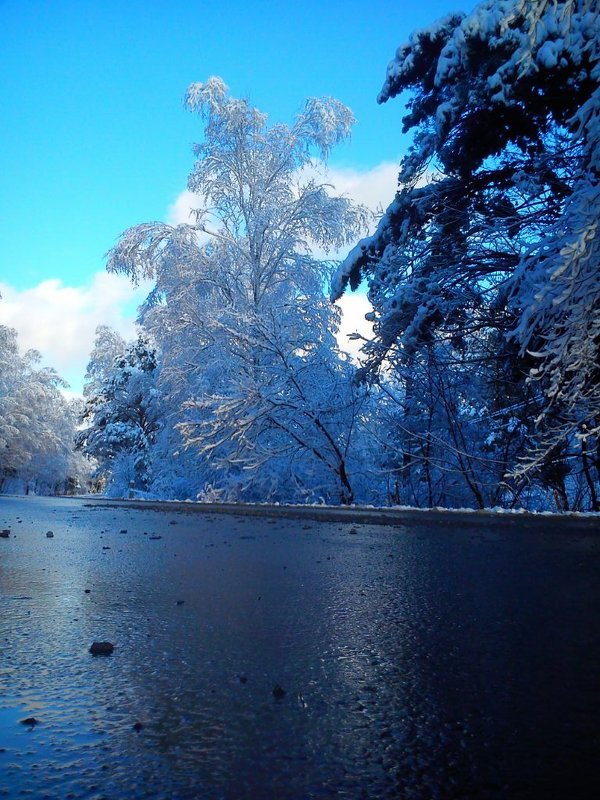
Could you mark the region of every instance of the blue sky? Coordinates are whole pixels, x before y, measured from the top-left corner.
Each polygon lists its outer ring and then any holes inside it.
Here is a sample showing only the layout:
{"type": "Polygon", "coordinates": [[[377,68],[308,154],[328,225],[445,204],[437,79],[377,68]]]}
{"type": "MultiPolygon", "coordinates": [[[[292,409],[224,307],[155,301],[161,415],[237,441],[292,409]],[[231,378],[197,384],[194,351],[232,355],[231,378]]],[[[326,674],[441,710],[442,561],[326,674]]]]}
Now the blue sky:
{"type": "MultiPolygon", "coordinates": [[[[410,32],[463,5],[447,0],[348,2],[206,2],[134,0],[0,0],[0,97],[3,105],[0,132],[0,322],[18,327],[24,346],[37,346],[78,389],[81,383],[83,346],[88,348],[92,319],[127,329],[138,296],[98,275],[104,268],[104,255],[122,230],[144,220],[169,219],[192,164],[191,144],[201,137],[201,122],[183,109],[182,100],[187,84],[220,74],[235,96],[246,96],[273,120],[289,121],[308,96],[332,95],[353,108],[357,122],[351,141],[334,151],[330,163],[335,169],[362,176],[382,165],[397,165],[406,144],[400,133],[403,104],[397,100],[380,107],[375,101],[389,60],[410,32]],[[72,318],[86,316],[88,327],[72,318]]],[[[371,183],[371,193],[381,191],[383,205],[394,196],[393,170],[377,172],[379,184],[371,183]]]]}

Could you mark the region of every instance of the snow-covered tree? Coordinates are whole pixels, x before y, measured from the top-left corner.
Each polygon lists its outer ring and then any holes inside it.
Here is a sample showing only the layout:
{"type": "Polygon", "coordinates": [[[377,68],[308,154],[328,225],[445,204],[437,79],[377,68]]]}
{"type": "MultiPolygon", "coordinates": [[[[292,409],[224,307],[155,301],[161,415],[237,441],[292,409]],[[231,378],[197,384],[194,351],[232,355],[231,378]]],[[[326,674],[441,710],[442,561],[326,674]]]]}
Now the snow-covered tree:
{"type": "MultiPolygon", "coordinates": [[[[517,419],[515,430],[529,427],[532,416],[539,419],[537,431],[527,430],[530,476],[542,481],[566,459],[574,494],[583,475],[588,488],[587,503],[593,507],[600,466],[597,453],[600,416],[599,348],[600,344],[600,271],[598,267],[599,166],[600,10],[594,0],[485,0],[470,14],[451,14],[428,28],[415,32],[389,65],[379,102],[410,92],[404,130],[413,132],[413,145],[401,165],[398,191],[373,236],[359,242],[338,271],[334,285],[334,298],[366,276],[374,309],[375,339],[367,348],[372,374],[384,362],[404,370],[414,357],[424,361],[426,352],[445,355],[435,370],[446,375],[471,365],[477,375],[470,401],[483,414],[517,419]],[[510,361],[510,381],[498,380],[497,361],[510,361]],[[482,356],[482,344],[494,342],[494,351],[482,356]]],[[[469,457],[484,458],[484,441],[464,437],[469,457]]],[[[513,472],[524,449],[510,449],[513,472]]]]}
{"type": "Polygon", "coordinates": [[[61,391],[66,385],[53,369],[39,366],[40,354],[32,350],[20,355],[16,331],[0,325],[0,491],[24,491],[48,494],[72,491],[83,484],[87,475],[86,465],[74,451],[74,442],[77,420],[76,404],[65,399],[61,391]]]}
{"type": "Polygon", "coordinates": [[[217,385],[203,396],[186,404],[190,412],[182,428],[188,442],[227,471],[232,465],[238,468],[230,478],[236,481],[239,490],[244,490],[250,476],[253,498],[284,497],[281,487],[296,488],[302,497],[327,497],[333,501],[351,502],[354,498],[350,472],[350,445],[360,408],[357,389],[352,382],[353,370],[350,364],[335,355],[333,335],[325,329],[329,317],[320,318],[325,308],[316,309],[313,302],[305,301],[288,310],[281,319],[279,310],[269,309],[265,314],[248,317],[243,328],[239,326],[220,331],[227,340],[228,356],[236,365],[235,381],[217,385]]]}
{"type": "Polygon", "coordinates": [[[101,330],[97,336],[94,360],[89,363],[88,372],[92,379],[83,411],[83,428],[78,432],[76,441],[79,449],[98,463],[97,476],[108,482],[110,494],[125,495],[130,487],[140,490],[146,489],[151,479],[151,449],[158,428],[157,393],[153,383],[156,366],[155,350],[141,334],[136,341],[126,346],[121,354],[114,357],[110,369],[101,355],[102,342],[114,343],[114,337],[105,335],[107,330],[101,330]],[[99,384],[97,365],[104,361],[102,380],[99,384]]]}
{"type": "Polygon", "coordinates": [[[142,224],[125,232],[109,256],[108,269],[129,275],[131,279],[152,278],[157,283],[142,312],[143,322],[161,349],[160,388],[171,413],[171,425],[182,432],[187,446],[197,454],[196,479],[231,497],[258,499],[296,499],[320,496],[347,502],[353,499],[348,453],[357,410],[357,392],[349,385],[352,369],[336,349],[334,334],[339,318],[325,297],[332,264],[314,257],[315,246],[328,250],[341,247],[366,226],[367,212],[308,176],[307,168],[316,154],[324,159],[335,144],[349,135],[353,117],[346,107],[334,99],[309,100],[292,125],[268,125],[266,116],[246,101],[232,98],[221,78],[189,86],[185,105],[205,119],[204,140],[195,147],[196,161],[187,185],[199,198],[194,221],[174,227],[159,223],[142,224]]]}
{"type": "MultiPolygon", "coordinates": [[[[569,2],[540,4],[537,16],[530,20],[530,46],[523,48],[523,63],[529,71],[536,69],[564,75],[561,88],[570,94],[573,86],[585,86],[578,91],[575,109],[569,102],[567,145],[577,154],[577,164],[561,214],[522,257],[515,279],[514,301],[520,317],[516,335],[523,349],[533,353],[535,361],[532,376],[544,390],[548,401],[541,420],[546,429],[532,465],[537,465],[562,442],[579,442],[585,470],[594,463],[597,473],[600,467],[600,75],[600,8],[591,0],[587,2],[569,2]]],[[[589,489],[594,492],[593,482],[588,471],[589,489]]]]}
{"type": "Polygon", "coordinates": [[[115,359],[123,356],[126,348],[126,343],[119,333],[106,325],[100,325],[96,327],[94,345],[87,366],[84,381],[83,393],[85,397],[96,394],[102,389],[107,379],[112,375],[115,359]]]}

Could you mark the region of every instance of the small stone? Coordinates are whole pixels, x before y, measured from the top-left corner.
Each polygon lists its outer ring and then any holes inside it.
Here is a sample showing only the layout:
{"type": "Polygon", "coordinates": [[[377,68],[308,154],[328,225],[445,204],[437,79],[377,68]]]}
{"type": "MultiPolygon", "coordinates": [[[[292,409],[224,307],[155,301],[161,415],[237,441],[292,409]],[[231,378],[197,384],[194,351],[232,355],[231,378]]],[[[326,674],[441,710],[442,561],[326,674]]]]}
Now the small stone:
{"type": "Polygon", "coordinates": [[[358,533],[357,529],[353,527],[347,532],[352,535],[356,535],[358,533]]]}
{"type": "Polygon", "coordinates": [[[137,721],[132,726],[134,731],[139,732],[142,730],[143,726],[143,725],[141,722],[137,721]]]}
{"type": "Polygon", "coordinates": [[[242,673],[239,677],[239,682],[243,684],[246,684],[248,680],[247,676],[243,674],[242,673]]]}
{"type": "Polygon", "coordinates": [[[11,533],[10,529],[2,529],[0,532],[0,538],[9,538],[11,533]]]}
{"type": "Polygon", "coordinates": [[[86,589],[85,588],[84,593],[88,594],[92,592],[91,591],[90,589],[86,589]]]}
{"type": "Polygon", "coordinates": [[[121,534],[125,534],[127,533],[127,529],[121,529],[120,532],[121,534]]]}
{"type": "Polygon", "coordinates": [[[185,601],[183,600],[178,600],[177,599],[176,604],[179,606],[183,605],[185,601]]]}
{"type": "Polygon", "coordinates": [[[20,721],[21,725],[26,725],[32,727],[38,724],[40,722],[34,717],[29,717],[20,721]]]}
{"type": "Polygon", "coordinates": [[[102,549],[105,550],[111,549],[111,547],[109,546],[102,546],[102,549]]]}
{"type": "Polygon", "coordinates": [[[50,530],[46,532],[46,537],[49,538],[53,538],[54,536],[54,535],[53,531],[50,530]]]}
{"type": "Polygon", "coordinates": [[[279,684],[276,684],[273,688],[272,693],[275,699],[282,699],[286,694],[286,690],[282,688],[279,684]]]}
{"type": "Polygon", "coordinates": [[[96,641],[92,643],[88,651],[93,655],[111,655],[114,650],[114,645],[107,641],[96,641]]]}

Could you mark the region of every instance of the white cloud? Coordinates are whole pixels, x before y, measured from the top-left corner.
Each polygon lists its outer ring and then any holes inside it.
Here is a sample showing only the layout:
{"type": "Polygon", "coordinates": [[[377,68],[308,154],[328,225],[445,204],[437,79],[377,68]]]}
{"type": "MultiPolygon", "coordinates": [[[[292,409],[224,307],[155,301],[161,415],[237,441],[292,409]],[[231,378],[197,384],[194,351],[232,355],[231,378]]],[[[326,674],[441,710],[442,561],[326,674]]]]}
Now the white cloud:
{"type": "Polygon", "coordinates": [[[17,329],[20,350],[35,349],[41,353],[44,363],[55,368],[59,374],[71,382],[73,390],[78,392],[93,344],[95,330],[98,324],[110,325],[128,340],[135,336],[135,310],[149,292],[149,283],[134,288],[126,277],[98,271],[84,286],[67,286],[57,279],[46,280],[29,289],[18,290],[5,283],[0,283],[0,324],[17,329]]]}
{"type": "MultiPolygon", "coordinates": [[[[166,219],[167,224],[174,226],[185,224],[191,225],[196,223],[196,217],[193,212],[204,208],[204,202],[200,196],[188,190],[183,190],[167,208],[166,219]]],[[[196,234],[198,245],[201,246],[209,241],[211,237],[208,233],[199,230],[196,234]]],[[[206,213],[203,219],[209,229],[216,229],[218,225],[215,219],[210,213],[206,213]]]]}
{"type": "Polygon", "coordinates": [[[195,220],[194,218],[193,211],[202,207],[203,203],[200,197],[194,193],[188,190],[183,190],[168,207],[166,216],[166,220],[169,225],[175,226],[181,224],[193,224],[195,220]]]}
{"type": "MultiPolygon", "coordinates": [[[[323,180],[332,185],[335,192],[369,208],[375,216],[369,231],[373,232],[381,215],[394,198],[398,184],[399,164],[390,162],[383,162],[371,169],[363,171],[349,168],[338,168],[319,165],[316,172],[323,180]]],[[[335,303],[342,311],[342,318],[337,338],[339,347],[357,361],[361,360],[360,349],[365,341],[348,339],[349,334],[357,333],[366,340],[373,337],[372,323],[365,320],[365,315],[373,310],[365,292],[360,290],[354,292],[348,291],[335,303]]],[[[334,258],[343,259],[351,249],[347,247],[346,251],[335,254],[334,258]]]]}
{"type": "Polygon", "coordinates": [[[393,200],[397,189],[399,168],[398,164],[390,162],[383,162],[369,170],[361,171],[355,169],[330,167],[321,168],[324,179],[334,187],[336,193],[349,198],[355,202],[364,205],[379,216],[393,200]]]}
{"type": "Polygon", "coordinates": [[[361,362],[360,349],[365,342],[359,339],[348,339],[349,335],[357,333],[365,339],[370,339],[372,335],[372,324],[365,319],[365,314],[371,311],[372,307],[366,295],[362,292],[348,293],[342,296],[336,303],[342,312],[340,327],[336,337],[340,349],[350,355],[354,361],[361,362]]]}
{"type": "Polygon", "coordinates": [[[398,186],[399,165],[393,162],[382,162],[374,167],[366,170],[331,166],[319,161],[315,161],[310,165],[303,168],[300,174],[301,178],[307,179],[311,178],[331,186],[330,193],[343,196],[357,203],[365,206],[374,213],[377,219],[393,200],[398,186]]]}

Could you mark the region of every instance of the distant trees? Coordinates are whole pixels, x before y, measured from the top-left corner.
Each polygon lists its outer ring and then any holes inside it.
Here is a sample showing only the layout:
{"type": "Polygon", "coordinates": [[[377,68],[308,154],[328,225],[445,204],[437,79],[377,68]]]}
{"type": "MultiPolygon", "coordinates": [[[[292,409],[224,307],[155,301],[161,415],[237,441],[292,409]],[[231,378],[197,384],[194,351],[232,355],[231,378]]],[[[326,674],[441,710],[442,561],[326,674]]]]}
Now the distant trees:
{"type": "Polygon", "coordinates": [[[403,129],[413,131],[413,145],[401,165],[398,193],[372,236],[360,242],[337,271],[333,297],[367,277],[376,337],[365,349],[370,359],[364,371],[371,381],[392,382],[398,421],[399,474],[412,486],[418,480],[421,503],[430,503],[434,485],[447,497],[455,477],[460,475],[462,497],[479,505],[524,503],[534,487],[552,491],[560,507],[598,507],[597,490],[600,473],[600,279],[597,223],[600,209],[600,10],[591,0],[512,0],[501,4],[487,0],[468,15],[454,14],[411,36],[390,64],[379,102],[411,92],[403,129]]]}
{"type": "Polygon", "coordinates": [[[67,401],[59,390],[66,385],[53,369],[39,366],[40,355],[32,350],[20,355],[16,331],[5,326],[0,326],[0,491],[31,492],[50,494],[74,491],[86,481],[87,467],[82,458],[72,451],[79,410],[77,403],[67,401]]]}

